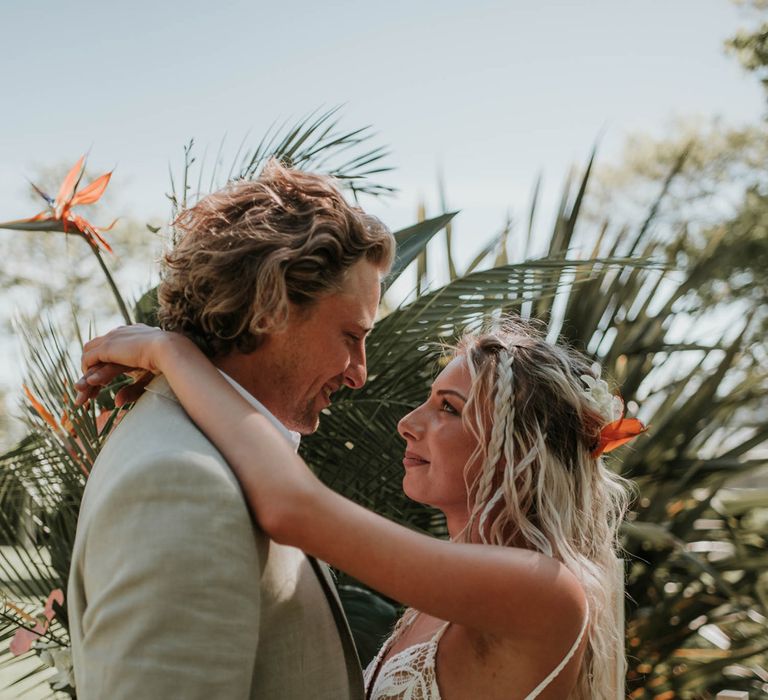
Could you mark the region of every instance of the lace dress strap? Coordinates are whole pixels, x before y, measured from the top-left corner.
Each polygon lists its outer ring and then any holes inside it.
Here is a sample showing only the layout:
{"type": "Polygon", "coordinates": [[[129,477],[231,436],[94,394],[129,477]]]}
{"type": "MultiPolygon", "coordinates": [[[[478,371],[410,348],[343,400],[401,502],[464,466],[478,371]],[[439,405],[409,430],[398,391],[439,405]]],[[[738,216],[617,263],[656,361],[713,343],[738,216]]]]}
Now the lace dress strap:
{"type": "Polygon", "coordinates": [[[448,621],[443,624],[437,631],[433,636],[430,642],[436,646],[438,644],[445,632],[452,623],[448,621]]]}
{"type": "Polygon", "coordinates": [[[572,646],[566,655],[550,674],[530,693],[526,696],[525,700],[532,700],[538,696],[557,676],[565,667],[573,657],[581,644],[587,629],[589,617],[589,609],[588,606],[581,629],[577,638],[572,646]]]}

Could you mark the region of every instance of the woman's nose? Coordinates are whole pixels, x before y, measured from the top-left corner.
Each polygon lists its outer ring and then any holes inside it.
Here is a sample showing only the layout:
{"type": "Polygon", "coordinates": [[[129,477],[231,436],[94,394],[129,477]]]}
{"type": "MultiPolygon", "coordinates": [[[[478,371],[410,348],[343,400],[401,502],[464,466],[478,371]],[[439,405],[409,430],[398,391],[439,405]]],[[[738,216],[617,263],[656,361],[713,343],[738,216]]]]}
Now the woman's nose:
{"type": "Polygon", "coordinates": [[[397,427],[399,434],[405,439],[410,439],[414,440],[419,439],[422,431],[420,426],[419,413],[421,406],[410,412],[399,421],[397,427]]]}

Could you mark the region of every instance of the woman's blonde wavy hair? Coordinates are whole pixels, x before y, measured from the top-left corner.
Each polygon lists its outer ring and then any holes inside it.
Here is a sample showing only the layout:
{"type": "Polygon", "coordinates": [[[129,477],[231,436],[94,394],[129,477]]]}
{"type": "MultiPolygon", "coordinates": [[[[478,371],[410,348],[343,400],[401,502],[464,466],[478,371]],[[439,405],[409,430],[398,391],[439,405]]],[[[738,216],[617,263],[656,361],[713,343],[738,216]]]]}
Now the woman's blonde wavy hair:
{"type": "Polygon", "coordinates": [[[615,697],[616,689],[617,649],[623,648],[623,630],[618,619],[616,598],[621,581],[617,572],[618,530],[629,502],[629,483],[605,467],[601,458],[592,456],[602,426],[607,422],[587,394],[581,375],[594,376],[591,362],[574,350],[548,342],[543,331],[533,322],[510,318],[498,329],[465,335],[454,352],[466,359],[473,381],[463,415],[467,429],[477,437],[478,447],[465,470],[470,518],[458,541],[479,540],[488,544],[528,547],[560,561],[581,580],[589,605],[588,647],[573,697],[584,700],[615,697]]]}
{"type": "Polygon", "coordinates": [[[211,357],[221,356],[235,350],[246,354],[256,349],[266,334],[282,328],[287,320],[290,304],[308,308],[322,296],[339,288],[349,267],[365,258],[387,272],[394,258],[394,237],[378,219],[347,203],[332,178],[291,169],[272,159],[256,180],[234,182],[181,213],[173,225],[181,235],[176,246],[164,255],[164,277],[158,290],[160,323],[164,329],[180,332],[191,338],[211,357]]]}

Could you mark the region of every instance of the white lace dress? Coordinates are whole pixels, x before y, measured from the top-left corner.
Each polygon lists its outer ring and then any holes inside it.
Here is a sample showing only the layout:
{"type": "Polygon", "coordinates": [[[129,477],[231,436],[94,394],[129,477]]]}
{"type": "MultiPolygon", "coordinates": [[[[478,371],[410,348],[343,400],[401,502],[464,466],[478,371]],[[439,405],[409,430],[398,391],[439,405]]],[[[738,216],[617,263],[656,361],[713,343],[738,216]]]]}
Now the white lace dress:
{"type": "MultiPolygon", "coordinates": [[[[441,700],[436,674],[436,659],[439,642],[450,623],[444,623],[429,640],[406,648],[389,658],[386,663],[382,663],[384,657],[388,652],[401,629],[411,625],[417,614],[412,614],[397,627],[365,670],[364,675],[367,700],[441,700]]],[[[579,648],[587,628],[588,612],[578,636],[568,653],[552,672],[530,693],[526,696],[525,700],[533,700],[546,688],[565,667],[579,648]]]]}

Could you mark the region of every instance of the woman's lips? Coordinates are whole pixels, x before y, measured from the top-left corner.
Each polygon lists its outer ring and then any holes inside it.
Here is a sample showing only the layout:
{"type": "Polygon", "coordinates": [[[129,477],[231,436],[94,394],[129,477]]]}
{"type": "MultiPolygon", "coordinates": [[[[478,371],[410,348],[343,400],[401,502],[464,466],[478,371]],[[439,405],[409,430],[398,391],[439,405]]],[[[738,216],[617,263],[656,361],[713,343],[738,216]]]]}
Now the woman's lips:
{"type": "Polygon", "coordinates": [[[422,466],[430,463],[414,453],[406,451],[403,460],[403,464],[405,468],[409,468],[413,467],[422,466]]]}

